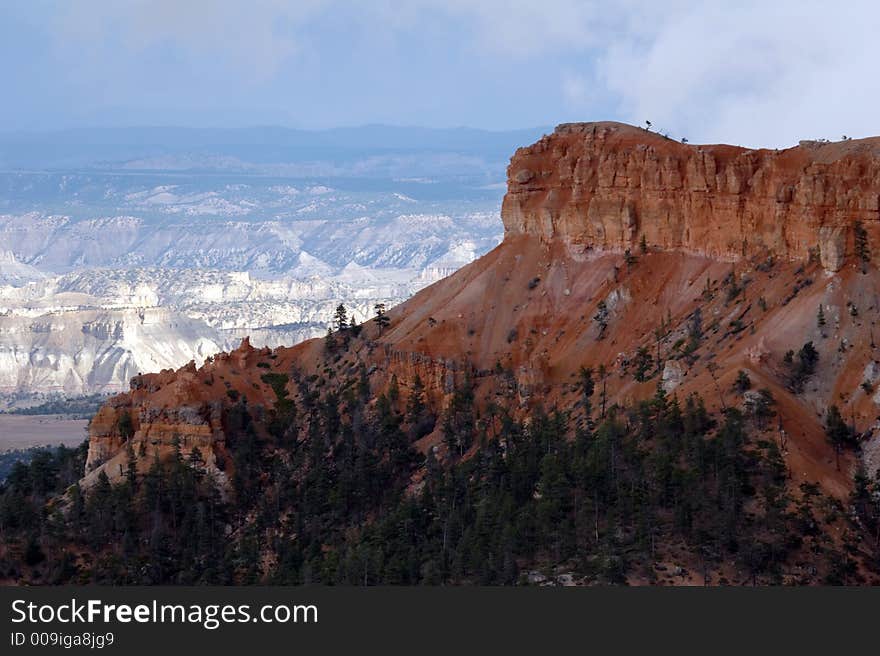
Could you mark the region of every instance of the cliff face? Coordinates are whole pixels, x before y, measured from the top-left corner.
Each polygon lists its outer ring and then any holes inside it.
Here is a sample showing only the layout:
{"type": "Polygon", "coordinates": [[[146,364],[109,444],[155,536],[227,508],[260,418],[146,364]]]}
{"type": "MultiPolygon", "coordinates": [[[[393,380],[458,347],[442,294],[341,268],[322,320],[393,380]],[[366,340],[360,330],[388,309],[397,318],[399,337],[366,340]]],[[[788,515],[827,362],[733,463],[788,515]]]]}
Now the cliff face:
{"type": "MultiPolygon", "coordinates": [[[[131,391],[110,401],[91,422],[87,483],[101,471],[120,478],[128,460],[123,432],[128,432],[143,472],[155,456],[198,446],[207,466],[222,480],[231,472],[229,416],[245,401],[260,440],[273,443],[267,427],[279,403],[277,380],[286,381],[284,391],[300,410],[331,394],[342,396],[355,385],[369,384],[372,399],[396,385],[400,414],[417,380],[423,385],[432,416],[442,417],[456,387],[470,379],[479,406],[501,405],[525,420],[538,406],[570,408],[578,421],[575,383],[582,367],[607,368],[607,402],[626,406],[655,394],[658,384],[681,399],[698,392],[714,409],[734,404],[748,412],[748,400],[731,392],[740,370],[748,373],[754,390],[769,389],[776,400],[774,436],[796,481],[817,481],[839,497],[849,494],[853,456],[845,453],[840,470],[824,433],[824,413],[831,403],[846,404],[848,416],[864,436],[866,462],[873,473],[880,462],[880,395],[873,390],[880,380],[874,325],[880,282],[875,266],[857,263],[853,238],[859,220],[876,252],[879,241],[880,139],[805,145],[783,151],[679,144],[628,125],[600,123],[564,126],[512,157],[502,215],[507,235],[500,247],[392,309],[388,328],[366,321],[357,335],[332,348],[321,338],[286,348],[254,350],[249,344],[197,366],[135,377],[131,391]],[[811,341],[819,353],[818,371],[801,393],[790,391],[790,352],[811,341]],[[635,380],[632,364],[638,352],[651,354],[653,364],[646,380],[635,380]],[[696,315],[703,317],[699,344],[691,343],[696,315]],[[820,305],[826,322],[816,323],[820,305]]],[[[432,449],[443,460],[442,420],[414,446],[424,453],[432,449]]],[[[284,435],[285,440],[305,440],[310,421],[302,412],[284,435]]]]}
{"type": "MultiPolygon", "coordinates": [[[[880,349],[876,342],[880,271],[859,255],[878,248],[879,140],[806,145],[780,152],[678,144],[639,129],[615,124],[562,125],[554,134],[516,153],[510,167],[510,189],[502,207],[506,238],[497,248],[390,310],[381,324],[374,320],[289,347],[254,349],[246,338],[238,349],[182,368],[135,376],[130,391],[109,400],[92,421],[84,487],[95,485],[102,472],[120,481],[132,466],[146,474],[155,462],[179,458],[209,474],[247,529],[223,533],[235,545],[265,529],[273,538],[261,558],[268,568],[299,558],[281,544],[302,545],[300,553],[326,552],[338,563],[349,559],[334,534],[350,534],[358,546],[374,541],[353,529],[386,521],[383,488],[425,499],[435,496],[439,471],[492,490],[508,478],[519,491],[489,498],[503,515],[514,498],[542,499],[546,472],[555,480],[588,479],[558,507],[590,502],[604,485],[606,499],[545,526],[567,525],[591,573],[608,561],[607,544],[630,538],[626,559],[644,560],[629,582],[655,581],[654,562],[696,571],[707,562],[702,537],[741,517],[736,547],[719,552],[724,581],[756,582],[751,562],[755,554],[786,553],[784,566],[768,565],[775,581],[815,581],[821,571],[834,572],[846,553],[868,554],[867,521],[855,504],[853,476],[861,464],[871,480],[880,468],[880,349]],[[550,446],[571,438],[587,455],[569,476],[550,446]],[[847,447],[836,453],[826,430],[833,404],[846,416],[847,447]],[[600,513],[627,487],[626,501],[600,526],[600,513]],[[643,496],[660,498],[647,514],[628,505],[643,496]],[[635,526],[646,517],[658,518],[665,530],[635,526]],[[813,489],[832,497],[812,510],[813,489]],[[699,419],[701,405],[723,425],[699,419]],[[868,231],[856,248],[857,221],[868,231]],[[697,489],[702,502],[680,503],[697,489]],[[691,515],[685,534],[675,527],[691,515]],[[638,452],[637,467],[625,464],[638,452]]],[[[439,506],[410,515],[436,518],[433,536],[446,531],[447,511],[439,506]]],[[[404,536],[400,562],[412,562],[413,543],[404,536]]],[[[544,512],[522,515],[527,526],[544,512]]],[[[457,491],[444,502],[456,508],[457,491]]]]}
{"type": "Polygon", "coordinates": [[[100,466],[112,478],[121,478],[128,463],[127,440],[131,439],[140,472],[147,471],[156,453],[162,458],[177,448],[187,457],[198,447],[209,471],[224,482],[223,466],[225,451],[224,418],[231,401],[246,395],[261,408],[271,404],[271,390],[259,380],[267,370],[256,366],[258,362],[268,361],[269,349],[254,349],[246,338],[237,350],[210,357],[200,369],[192,362],[177,371],[167,369],[157,373],[141,374],[131,379],[129,392],[112,398],[98,412],[89,424],[89,448],[86,464],[87,482],[94,480],[100,466]]]}
{"type": "Polygon", "coordinates": [[[753,150],[725,145],[685,145],[625,124],[605,122],[562,125],[533,145],[517,150],[508,169],[508,190],[501,213],[507,235],[525,234],[590,248],[616,250],[635,249],[643,237],[652,246],[731,260],[768,254],[793,260],[808,258],[815,251],[828,271],[838,271],[853,246],[853,225],[861,220],[870,237],[880,235],[878,195],[880,191],[880,138],[832,143],[802,142],[800,146],[784,150],[753,150]]]}

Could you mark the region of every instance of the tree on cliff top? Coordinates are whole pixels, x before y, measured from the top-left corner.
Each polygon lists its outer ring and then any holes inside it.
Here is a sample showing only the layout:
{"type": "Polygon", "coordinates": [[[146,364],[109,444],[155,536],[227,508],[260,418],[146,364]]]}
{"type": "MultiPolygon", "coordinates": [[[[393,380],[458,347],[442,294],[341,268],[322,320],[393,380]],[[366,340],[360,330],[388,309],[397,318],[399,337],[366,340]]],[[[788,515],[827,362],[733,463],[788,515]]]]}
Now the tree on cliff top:
{"type": "Polygon", "coordinates": [[[336,309],[334,315],[334,322],[338,331],[344,331],[348,329],[349,325],[347,311],[343,304],[339,304],[336,309]]]}

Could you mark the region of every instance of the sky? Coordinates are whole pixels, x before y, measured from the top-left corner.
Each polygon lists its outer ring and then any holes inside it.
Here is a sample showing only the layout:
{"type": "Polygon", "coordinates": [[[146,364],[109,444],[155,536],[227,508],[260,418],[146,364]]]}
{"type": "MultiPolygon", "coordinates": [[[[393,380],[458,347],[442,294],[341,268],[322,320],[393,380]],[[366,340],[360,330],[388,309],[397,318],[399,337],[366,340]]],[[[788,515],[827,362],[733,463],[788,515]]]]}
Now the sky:
{"type": "Polygon", "coordinates": [[[156,125],[227,127],[274,125],[311,129],[376,124],[440,127],[466,126],[497,130],[553,125],[566,121],[618,120],[641,125],[645,120],[674,137],[697,143],[721,142],[772,147],[792,145],[801,139],[880,135],[880,80],[875,62],[880,61],[880,4],[873,1],[715,1],[483,0],[185,0],[0,0],[0,131],[156,125]]]}

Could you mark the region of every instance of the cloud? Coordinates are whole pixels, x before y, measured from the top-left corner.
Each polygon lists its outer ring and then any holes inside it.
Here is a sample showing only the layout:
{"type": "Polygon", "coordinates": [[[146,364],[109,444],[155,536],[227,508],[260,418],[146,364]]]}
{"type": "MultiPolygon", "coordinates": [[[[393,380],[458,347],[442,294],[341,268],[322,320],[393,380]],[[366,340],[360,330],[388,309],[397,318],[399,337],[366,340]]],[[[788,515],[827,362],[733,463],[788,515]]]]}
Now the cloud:
{"type": "Polygon", "coordinates": [[[261,80],[271,78],[300,48],[299,29],[329,4],[321,0],[300,0],[296,2],[281,0],[250,0],[243,2],[200,0],[119,0],[111,4],[100,0],[83,0],[65,7],[57,19],[57,27],[71,48],[94,47],[102,58],[111,54],[101,46],[110,43],[125,52],[116,55],[137,56],[147,50],[155,48],[176,48],[188,59],[211,62],[243,75],[261,80]]]}
{"type": "Polygon", "coordinates": [[[878,127],[873,108],[880,99],[880,88],[874,68],[880,54],[880,44],[875,35],[877,7],[866,2],[838,3],[831,10],[827,3],[782,1],[778,2],[696,3],[674,7],[652,25],[638,25],[619,38],[606,43],[594,67],[608,94],[616,99],[623,118],[637,123],[647,119],[693,141],[724,141],[773,146],[790,145],[805,138],[876,134],[878,127]]]}
{"type": "MultiPolygon", "coordinates": [[[[175,107],[195,115],[224,106],[240,107],[235,116],[276,116],[280,107],[305,125],[381,121],[413,124],[446,121],[486,126],[542,125],[565,120],[618,119],[640,124],[647,120],[693,142],[727,141],[756,145],[789,145],[802,138],[857,136],[880,133],[874,111],[880,100],[880,80],[874,71],[880,48],[874,33],[880,8],[866,0],[830,4],[813,0],[756,1],[668,0],[662,3],[590,0],[369,0],[186,0],[80,0],[47,12],[49,55],[21,52],[21,45],[8,47],[5,59],[37,61],[24,77],[11,62],[6,65],[6,78],[35,82],[16,94],[37,106],[42,98],[69,98],[69,112],[85,116],[111,107],[168,108],[164,116],[175,117],[175,107]],[[53,95],[42,92],[39,86],[53,86],[53,95]]],[[[51,102],[36,108],[47,116],[52,115],[51,102]]],[[[0,113],[14,123],[14,106],[0,113]]],[[[17,36],[17,45],[38,42],[17,36]]]]}
{"type": "Polygon", "coordinates": [[[599,35],[605,22],[601,8],[601,3],[588,0],[558,0],[547,2],[536,2],[532,0],[449,0],[438,2],[432,0],[422,3],[456,16],[471,27],[475,48],[513,58],[529,57],[551,52],[580,52],[600,41],[599,35]]]}
{"type": "Polygon", "coordinates": [[[570,108],[580,111],[589,110],[592,98],[589,90],[589,86],[586,79],[583,75],[569,71],[565,71],[562,75],[562,92],[565,101],[570,108]]]}
{"type": "Polygon", "coordinates": [[[128,51],[136,51],[162,44],[172,44],[194,55],[210,55],[275,69],[296,52],[311,23],[320,19],[353,25],[380,38],[399,32],[426,30],[429,22],[438,17],[455,23],[454,30],[459,39],[469,39],[468,48],[485,53],[517,58],[561,51],[580,51],[599,40],[594,38],[607,22],[603,17],[608,15],[595,0],[550,0],[541,4],[528,0],[413,0],[403,3],[392,0],[374,0],[362,3],[344,0],[249,0],[245,2],[201,0],[119,0],[111,4],[100,0],[81,0],[60,13],[58,24],[66,37],[80,44],[84,42],[100,43],[115,33],[128,51]]]}

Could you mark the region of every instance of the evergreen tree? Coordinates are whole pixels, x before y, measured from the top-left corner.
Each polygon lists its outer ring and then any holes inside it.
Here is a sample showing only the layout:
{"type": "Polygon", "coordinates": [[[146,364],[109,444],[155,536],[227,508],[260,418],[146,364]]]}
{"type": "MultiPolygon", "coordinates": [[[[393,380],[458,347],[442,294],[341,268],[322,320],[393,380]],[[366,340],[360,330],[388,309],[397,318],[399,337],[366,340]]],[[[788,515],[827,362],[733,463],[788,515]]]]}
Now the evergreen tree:
{"type": "Polygon", "coordinates": [[[335,336],[333,332],[332,327],[328,326],[327,331],[325,338],[325,349],[328,351],[333,351],[337,345],[335,336]]]}
{"type": "Polygon", "coordinates": [[[734,390],[742,394],[751,388],[751,381],[747,372],[743,370],[739,370],[736,377],[734,384],[734,390]]]}
{"type": "Polygon", "coordinates": [[[136,485],[137,471],[137,462],[131,442],[130,440],[126,446],[126,457],[127,461],[126,478],[127,482],[133,487],[136,485]]]}
{"type": "Polygon", "coordinates": [[[600,396],[601,410],[601,418],[604,420],[606,416],[606,409],[608,397],[607,392],[607,384],[608,372],[606,367],[604,364],[600,364],[598,371],[598,375],[602,385],[600,396]]]}
{"type": "Polygon", "coordinates": [[[694,351],[699,347],[703,337],[703,321],[701,307],[696,307],[688,322],[688,337],[687,352],[690,353],[694,351]]]}
{"type": "Polygon", "coordinates": [[[131,416],[129,412],[125,411],[119,415],[117,422],[117,429],[123,441],[128,441],[134,436],[134,428],[131,416]]]}
{"type": "Polygon", "coordinates": [[[378,303],[374,306],[375,314],[375,321],[379,329],[380,334],[390,325],[390,319],[386,313],[386,307],[385,303],[378,303]]]}
{"type": "Polygon", "coordinates": [[[475,418],[473,405],[474,401],[474,394],[473,385],[470,374],[467,374],[463,383],[454,390],[450,403],[446,411],[443,423],[443,430],[444,440],[450,453],[461,456],[472,446],[474,438],[475,418]]]}
{"type": "MultiPolygon", "coordinates": [[[[750,434],[745,416],[732,407],[713,417],[699,396],[691,395],[681,403],[658,386],[653,397],[629,406],[607,408],[607,368],[581,369],[572,405],[546,412],[537,404],[523,420],[515,409],[489,405],[481,418],[471,371],[454,389],[443,417],[443,436],[451,455],[441,464],[431,448],[423,459],[412,450],[413,424],[429,415],[423,382],[416,376],[408,390],[404,417],[396,411],[390,392],[373,397],[362,365],[338,388],[308,385],[308,379],[295,376],[303,400],[302,439],[279,444],[267,431],[272,412],[238,401],[222,417],[226,449],[214,449],[210,459],[232,484],[225,501],[200,449],[175,439],[163,462],[155,449],[149,472],[113,483],[103,471],[87,491],[76,485],[85,465],[86,449],[49,451],[15,467],[0,487],[0,564],[7,576],[35,582],[207,584],[372,584],[516,583],[520,571],[563,568],[588,582],[625,583],[631,572],[653,572],[653,564],[671,559],[696,568],[707,582],[716,583],[720,572],[744,572],[752,583],[809,582],[853,582],[872,568],[870,536],[880,529],[880,484],[857,470],[850,512],[821,495],[819,486],[804,484],[794,496],[777,440],[750,434]],[[602,410],[595,427],[569,426],[569,414],[591,406],[599,382],[602,410]]],[[[834,406],[825,415],[829,441],[838,452],[855,438],[834,406]]],[[[747,396],[746,408],[756,424],[772,415],[772,395],[761,389],[747,396]]],[[[275,372],[264,380],[282,401],[287,390],[287,378],[275,372]]]]}
{"type": "Polygon", "coordinates": [[[638,347],[634,360],[635,373],[634,374],[635,380],[639,382],[644,382],[647,378],[647,372],[651,369],[653,362],[652,358],[647,348],[642,346],[643,347],[638,347]]]}
{"type": "Polygon", "coordinates": [[[768,422],[775,414],[773,407],[775,400],[770,390],[766,388],[759,389],[756,395],[747,399],[745,405],[747,411],[751,414],[760,430],[765,430],[768,422]]]}
{"type": "Polygon", "coordinates": [[[344,305],[340,303],[337,307],[334,314],[334,321],[337,331],[346,331],[349,327],[347,311],[344,305]]]}
{"type": "Polygon", "coordinates": [[[416,440],[422,437],[432,430],[434,425],[433,419],[428,416],[428,411],[425,396],[425,388],[420,376],[416,373],[407,402],[405,415],[405,419],[410,428],[412,438],[416,440]]]}
{"type": "Polygon", "coordinates": [[[584,367],[582,366],[579,371],[579,381],[581,393],[581,402],[585,418],[588,423],[591,421],[592,411],[592,399],[595,389],[595,382],[593,376],[593,369],[590,367],[584,367]]]}
{"type": "Polygon", "coordinates": [[[837,406],[832,404],[826,412],[825,425],[826,435],[828,440],[834,449],[836,460],[836,466],[839,471],[840,468],[840,454],[845,445],[851,440],[851,433],[850,429],[846,424],[837,406]]]}
{"type": "Polygon", "coordinates": [[[867,231],[861,221],[856,221],[854,225],[854,238],[856,254],[861,263],[862,273],[867,273],[867,267],[870,262],[871,256],[868,241],[867,231]]]}
{"type": "Polygon", "coordinates": [[[604,339],[608,324],[609,312],[605,300],[600,300],[597,306],[597,311],[593,318],[594,322],[598,325],[599,330],[596,339],[600,340],[604,339]]]}
{"type": "Polygon", "coordinates": [[[391,403],[396,403],[398,400],[400,395],[399,388],[399,383],[396,374],[392,374],[388,390],[388,397],[391,403]]]}
{"type": "Polygon", "coordinates": [[[819,358],[819,354],[811,341],[804,344],[797,354],[797,361],[790,355],[786,353],[786,360],[792,368],[790,379],[790,385],[792,390],[798,393],[803,391],[803,388],[806,381],[815,371],[819,358]]]}

